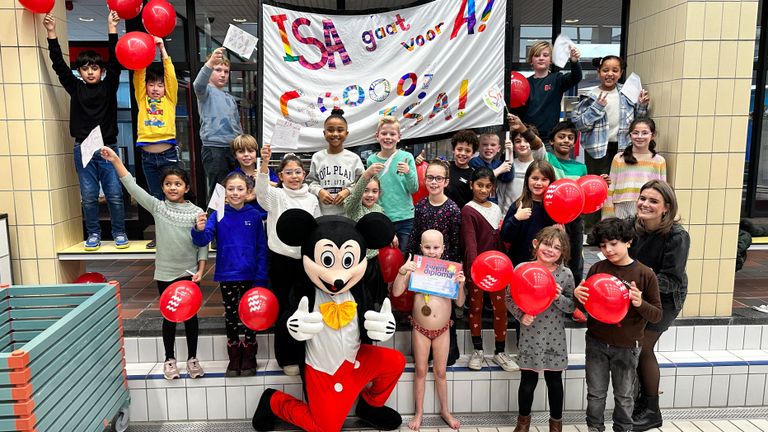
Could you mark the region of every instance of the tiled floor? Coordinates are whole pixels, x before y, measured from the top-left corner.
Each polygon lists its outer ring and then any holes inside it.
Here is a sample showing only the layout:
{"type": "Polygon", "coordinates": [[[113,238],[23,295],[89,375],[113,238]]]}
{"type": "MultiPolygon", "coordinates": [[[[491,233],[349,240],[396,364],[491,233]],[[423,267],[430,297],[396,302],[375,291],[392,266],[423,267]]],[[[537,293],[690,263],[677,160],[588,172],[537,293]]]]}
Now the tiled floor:
{"type": "MultiPolygon", "coordinates": [[[[87,270],[103,273],[110,280],[118,280],[121,284],[124,318],[128,319],[160,316],[157,302],[159,295],[153,279],[154,266],[152,261],[144,260],[122,260],[120,261],[94,261],[86,262],[87,270]]],[[[751,307],[768,304],[768,251],[749,251],[747,260],[744,267],[736,273],[733,305],[735,314],[753,316],[761,313],[752,311],[751,307]]],[[[221,295],[213,279],[215,260],[209,260],[202,286],[203,298],[203,305],[199,314],[200,317],[216,317],[223,316],[223,307],[221,301],[221,295]]]]}
{"type": "MultiPolygon", "coordinates": [[[[160,317],[158,305],[159,294],[153,278],[154,262],[150,260],[116,260],[114,261],[92,261],[86,262],[86,271],[102,273],[109,280],[118,280],[121,285],[121,297],[123,309],[123,319],[154,317],[160,317]]],[[[221,294],[216,283],[213,279],[215,260],[211,259],[208,263],[201,287],[203,298],[203,304],[199,313],[198,317],[214,317],[223,316],[223,309],[221,294]]]]}

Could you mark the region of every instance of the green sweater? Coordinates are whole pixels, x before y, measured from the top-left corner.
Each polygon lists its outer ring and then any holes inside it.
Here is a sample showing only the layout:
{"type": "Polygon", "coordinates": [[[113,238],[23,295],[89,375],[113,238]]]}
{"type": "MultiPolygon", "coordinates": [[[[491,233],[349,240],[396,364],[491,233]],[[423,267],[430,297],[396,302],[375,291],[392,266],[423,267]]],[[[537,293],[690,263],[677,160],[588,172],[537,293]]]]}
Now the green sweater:
{"type": "Polygon", "coordinates": [[[156,252],[154,280],[167,282],[189,275],[188,270],[193,273],[197,272],[199,260],[207,260],[208,252],[207,247],[198,247],[194,245],[191,235],[191,229],[195,226],[197,216],[204,211],[190,202],[176,203],[157,199],[137,185],[134,178],[130,175],[119,178],[125,188],[137,201],[144,208],[151,213],[155,221],[157,247],[156,252]]]}
{"type": "Polygon", "coordinates": [[[586,164],[570,159],[566,160],[557,158],[556,155],[550,152],[551,153],[547,153],[547,160],[553,165],[557,179],[567,178],[570,179],[575,180],[587,174],[586,164]]]}
{"type": "MultiPolygon", "coordinates": [[[[410,152],[403,150],[399,150],[389,157],[393,159],[386,171],[381,171],[378,175],[380,180],[382,193],[379,200],[384,213],[392,222],[398,222],[414,218],[414,207],[411,195],[415,193],[418,189],[418,182],[414,158],[410,152]],[[410,170],[408,174],[397,174],[397,164],[403,161],[407,161],[410,170]]],[[[372,163],[379,163],[386,164],[389,159],[383,159],[376,152],[368,157],[366,164],[369,168],[372,163]]]]}
{"type": "MultiPolygon", "coordinates": [[[[344,208],[344,215],[356,222],[360,220],[364,216],[372,212],[376,212],[383,213],[383,210],[377,201],[371,208],[365,207],[362,203],[362,199],[366,186],[370,181],[361,176],[353,188],[350,194],[345,200],[343,204],[344,208]]],[[[378,256],[378,249],[368,249],[365,257],[369,259],[378,256]]]]}

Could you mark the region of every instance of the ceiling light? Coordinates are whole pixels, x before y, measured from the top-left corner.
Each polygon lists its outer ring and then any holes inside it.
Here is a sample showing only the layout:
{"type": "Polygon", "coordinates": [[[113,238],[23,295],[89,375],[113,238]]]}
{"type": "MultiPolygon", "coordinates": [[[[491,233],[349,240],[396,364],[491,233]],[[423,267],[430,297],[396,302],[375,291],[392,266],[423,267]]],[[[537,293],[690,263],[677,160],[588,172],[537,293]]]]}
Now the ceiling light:
{"type": "Polygon", "coordinates": [[[232,20],[235,22],[239,23],[243,23],[247,21],[247,19],[243,18],[233,18],[232,20]]]}
{"type": "Polygon", "coordinates": [[[579,22],[581,20],[577,19],[566,19],[563,21],[567,24],[574,24],[579,22]]]}
{"type": "Polygon", "coordinates": [[[94,20],[94,18],[84,17],[78,17],[78,20],[84,22],[93,22],[94,20]]]}

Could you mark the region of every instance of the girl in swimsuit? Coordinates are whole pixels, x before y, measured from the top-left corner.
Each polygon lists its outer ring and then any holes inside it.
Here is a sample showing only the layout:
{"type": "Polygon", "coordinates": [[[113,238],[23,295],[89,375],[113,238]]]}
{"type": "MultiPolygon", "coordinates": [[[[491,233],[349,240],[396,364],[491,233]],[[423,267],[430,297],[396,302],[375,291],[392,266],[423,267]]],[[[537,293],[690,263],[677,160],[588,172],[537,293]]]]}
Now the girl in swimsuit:
{"type": "MultiPolygon", "coordinates": [[[[433,370],[438,397],[441,408],[441,417],[453,429],[458,430],[461,424],[448,410],[448,396],[446,376],[447,360],[449,349],[449,335],[447,331],[453,323],[450,318],[451,312],[451,299],[416,293],[413,306],[411,321],[413,326],[412,339],[415,368],[414,392],[415,414],[409,423],[409,428],[415,431],[419,430],[423,415],[423,406],[426,376],[428,371],[428,358],[431,347],[433,356],[433,370]]],[[[420,246],[423,256],[440,259],[444,250],[443,234],[436,230],[427,230],[422,233],[420,246]]],[[[410,257],[408,261],[401,267],[393,285],[393,295],[397,297],[404,293],[408,285],[411,274],[417,267],[410,257]]],[[[465,299],[464,287],[465,277],[462,271],[457,271],[452,278],[459,283],[458,297],[455,302],[458,307],[463,306],[465,299]]]]}

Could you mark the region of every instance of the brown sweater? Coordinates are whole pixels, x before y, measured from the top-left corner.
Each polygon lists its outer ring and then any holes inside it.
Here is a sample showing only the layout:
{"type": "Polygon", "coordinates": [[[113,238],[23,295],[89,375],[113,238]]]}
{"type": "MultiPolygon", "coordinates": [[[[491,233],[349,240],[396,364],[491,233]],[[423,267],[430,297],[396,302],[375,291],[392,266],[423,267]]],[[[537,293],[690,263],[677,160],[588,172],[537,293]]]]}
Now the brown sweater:
{"type": "MultiPolygon", "coordinates": [[[[587,335],[609,345],[620,347],[639,347],[642,340],[647,322],[657,323],[662,318],[662,314],[658,282],[655,273],[648,267],[636,260],[625,266],[616,266],[606,259],[593,265],[588,272],[588,277],[598,273],[606,273],[614,276],[628,283],[634,281],[638,288],[642,293],[643,302],[640,307],[634,307],[631,303],[627,314],[619,324],[605,324],[589,316],[587,324],[587,335]]],[[[584,310],[583,304],[574,298],[575,303],[580,309],[584,310]]]]}
{"type": "Polygon", "coordinates": [[[461,211],[461,220],[460,233],[465,273],[468,275],[472,264],[479,254],[490,250],[503,251],[503,245],[501,241],[498,226],[493,227],[483,215],[470,205],[465,205],[461,211]]]}

